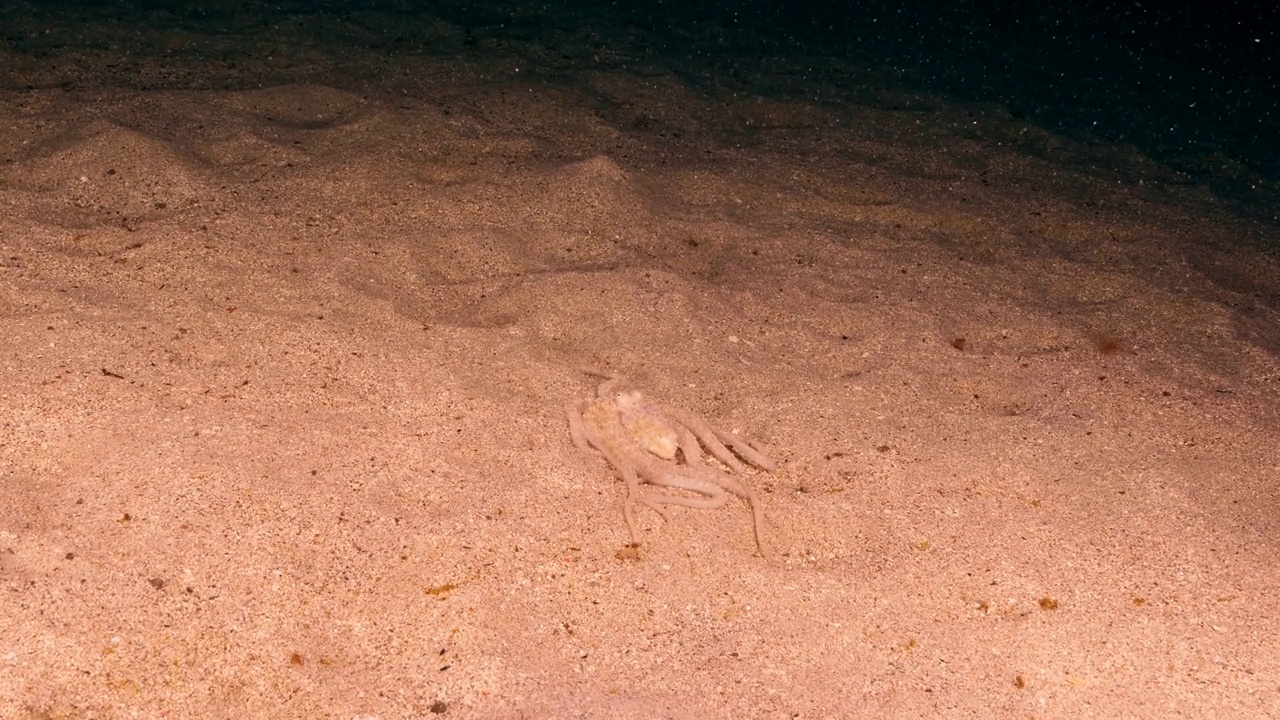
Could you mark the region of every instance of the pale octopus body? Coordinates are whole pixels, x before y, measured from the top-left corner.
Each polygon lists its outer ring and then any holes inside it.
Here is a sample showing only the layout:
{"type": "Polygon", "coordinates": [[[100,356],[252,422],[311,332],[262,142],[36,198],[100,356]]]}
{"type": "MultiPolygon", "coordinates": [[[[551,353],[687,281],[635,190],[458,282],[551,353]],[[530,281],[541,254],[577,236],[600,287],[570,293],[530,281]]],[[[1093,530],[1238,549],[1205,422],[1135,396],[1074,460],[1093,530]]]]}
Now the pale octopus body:
{"type": "Polygon", "coordinates": [[[594,450],[603,456],[627,484],[627,496],[624,502],[624,514],[634,545],[640,541],[633,508],[638,501],[668,519],[661,505],[675,505],[696,508],[717,508],[725,504],[729,493],[743,497],[751,507],[756,542],[762,556],[771,557],[763,536],[763,513],[759,500],[737,477],[703,462],[703,447],[730,471],[740,474],[745,472],[744,463],[765,470],[773,470],[776,464],[742,437],[721,431],[691,414],[659,407],[636,390],[622,390],[620,377],[599,373],[607,378],[598,388],[597,397],[582,401],[569,408],[568,417],[573,444],[585,451],[594,450]],[[690,491],[692,496],[642,490],[643,484],[659,487],[690,491]]]}

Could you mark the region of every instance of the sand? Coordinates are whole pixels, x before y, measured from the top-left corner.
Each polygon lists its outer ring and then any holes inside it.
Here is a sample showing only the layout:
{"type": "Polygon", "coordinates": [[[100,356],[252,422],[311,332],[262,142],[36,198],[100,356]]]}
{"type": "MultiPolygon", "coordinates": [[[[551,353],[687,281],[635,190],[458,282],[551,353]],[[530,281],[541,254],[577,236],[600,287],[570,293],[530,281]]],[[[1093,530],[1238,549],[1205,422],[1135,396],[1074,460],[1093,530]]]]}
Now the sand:
{"type": "Polygon", "coordinates": [[[408,29],[405,49],[330,53],[311,40],[330,27],[321,15],[223,37],[158,22],[142,33],[94,20],[45,53],[5,50],[0,118],[0,716],[20,718],[845,718],[1280,717],[1280,288],[1279,231],[1134,149],[1068,139],[1001,111],[923,95],[838,103],[807,97],[789,70],[753,86],[727,72],[698,75],[618,41],[516,39],[442,20],[408,29]],[[774,561],[757,554],[747,505],[639,513],[642,545],[628,553],[622,485],[604,461],[571,445],[564,408],[595,391],[585,367],[623,373],[647,394],[756,440],[782,467],[744,478],[763,500],[774,561]],[[298,39],[255,64],[236,61],[284,37],[298,39]]]}

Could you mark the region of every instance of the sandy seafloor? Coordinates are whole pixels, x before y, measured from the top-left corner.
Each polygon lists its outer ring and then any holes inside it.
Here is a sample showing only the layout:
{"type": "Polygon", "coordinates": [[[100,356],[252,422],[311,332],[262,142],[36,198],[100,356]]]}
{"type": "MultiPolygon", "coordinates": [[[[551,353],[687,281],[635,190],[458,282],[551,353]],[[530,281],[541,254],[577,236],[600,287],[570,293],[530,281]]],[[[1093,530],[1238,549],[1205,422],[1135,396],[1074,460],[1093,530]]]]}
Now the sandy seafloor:
{"type": "Polygon", "coordinates": [[[896,92],[872,71],[829,58],[779,57],[746,76],[674,65],[622,36],[537,36],[415,18],[395,48],[361,49],[362,37],[385,37],[394,17],[277,15],[224,36],[161,21],[124,27],[105,17],[56,25],[46,47],[6,45],[0,69],[0,718],[922,718],[1256,718],[1280,716],[1280,267],[1277,226],[1243,213],[1133,147],[1071,140],[989,106],[896,92]],[[744,502],[711,511],[672,507],[670,523],[642,509],[639,557],[628,554],[622,485],[603,460],[572,447],[563,409],[595,388],[584,367],[622,372],[647,394],[756,440],[782,467],[745,478],[763,499],[775,561],[757,555],[744,502]]]}

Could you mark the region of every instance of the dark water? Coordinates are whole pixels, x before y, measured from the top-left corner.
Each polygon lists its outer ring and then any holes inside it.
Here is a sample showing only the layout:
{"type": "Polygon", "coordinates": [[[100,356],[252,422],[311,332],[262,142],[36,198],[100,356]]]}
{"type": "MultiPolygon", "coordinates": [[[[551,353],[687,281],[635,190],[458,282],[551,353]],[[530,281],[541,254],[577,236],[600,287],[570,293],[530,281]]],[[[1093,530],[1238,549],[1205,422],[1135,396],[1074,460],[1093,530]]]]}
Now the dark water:
{"type": "MultiPolygon", "coordinates": [[[[1205,3],[1096,0],[1092,2],[1021,3],[965,2],[907,4],[886,12],[863,5],[821,4],[808,18],[789,10],[790,23],[867,61],[910,67],[910,83],[953,99],[1005,104],[1013,115],[1074,137],[1130,144],[1232,198],[1265,205],[1275,201],[1280,162],[1280,3],[1226,1],[1205,3]]],[[[1259,208],[1274,218],[1278,208],[1259,208]]]]}
{"type": "Polygon", "coordinates": [[[1268,222],[1280,222],[1280,3],[1225,0],[1208,6],[1147,0],[1038,3],[958,2],[880,3],[660,0],[621,2],[466,2],[462,0],[343,2],[0,2],[0,39],[9,53],[47,57],[52,63],[91,49],[91,64],[78,79],[64,73],[32,78],[0,72],[5,87],[104,82],[114,72],[121,83],[173,87],[243,86],[289,79],[280,58],[300,49],[337,58],[372,53],[391,58],[413,54],[466,55],[487,39],[534,43],[553,54],[533,63],[572,64],[586,47],[613,50],[621,65],[658,65],[678,73],[692,85],[728,79],[753,92],[839,103],[875,102],[858,85],[873,82],[885,89],[1000,107],[1010,116],[1083,141],[1129,145],[1174,169],[1186,183],[1206,186],[1241,211],[1268,222]],[[130,60],[161,53],[172,70],[162,77],[129,78],[130,60]],[[150,39],[160,30],[201,39],[189,53],[150,39]],[[436,33],[442,19],[457,31],[451,39],[436,33]],[[778,81],[784,65],[792,80],[778,81]]]}

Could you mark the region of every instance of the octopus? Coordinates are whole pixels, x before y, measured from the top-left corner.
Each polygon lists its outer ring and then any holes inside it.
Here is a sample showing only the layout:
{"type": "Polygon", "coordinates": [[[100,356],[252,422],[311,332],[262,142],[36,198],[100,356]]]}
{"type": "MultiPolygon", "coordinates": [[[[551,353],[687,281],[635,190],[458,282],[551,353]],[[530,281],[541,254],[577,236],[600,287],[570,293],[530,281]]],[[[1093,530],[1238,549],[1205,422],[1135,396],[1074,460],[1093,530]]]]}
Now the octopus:
{"type": "Polygon", "coordinates": [[[577,449],[601,454],[627,486],[623,509],[634,548],[639,547],[639,534],[635,518],[637,503],[653,510],[668,522],[670,518],[662,505],[712,509],[724,506],[730,494],[743,498],[751,509],[756,543],[761,556],[772,557],[763,535],[764,519],[760,501],[740,479],[749,466],[766,471],[774,470],[777,465],[744,437],[718,429],[695,415],[656,404],[637,390],[628,388],[624,380],[616,375],[591,372],[605,380],[598,386],[596,397],[570,405],[567,412],[571,438],[577,449]],[[710,464],[703,455],[704,449],[719,465],[710,464]]]}

